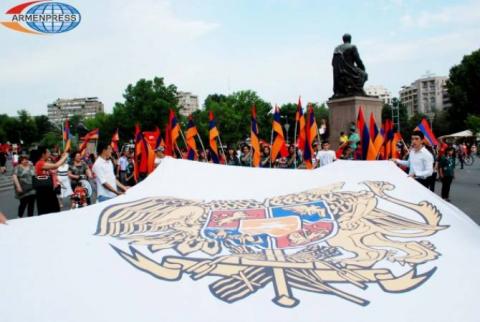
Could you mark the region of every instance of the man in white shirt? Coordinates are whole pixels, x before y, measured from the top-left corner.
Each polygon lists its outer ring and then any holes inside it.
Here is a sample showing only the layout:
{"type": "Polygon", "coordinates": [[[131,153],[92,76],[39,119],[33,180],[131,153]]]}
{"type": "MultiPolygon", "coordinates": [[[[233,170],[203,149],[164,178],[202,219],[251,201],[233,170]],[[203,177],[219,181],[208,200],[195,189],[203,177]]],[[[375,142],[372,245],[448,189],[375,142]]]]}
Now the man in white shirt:
{"type": "Polygon", "coordinates": [[[330,145],[328,141],[324,141],[321,145],[322,145],[322,149],[321,150],[317,152],[316,158],[318,163],[318,166],[321,167],[336,161],[336,155],[335,151],[331,150],[330,149],[330,145]]]}
{"type": "Polygon", "coordinates": [[[409,167],[409,177],[413,177],[415,179],[420,183],[426,187],[428,186],[428,178],[432,175],[433,171],[433,157],[431,153],[425,148],[423,144],[424,134],[420,131],[413,131],[411,138],[411,148],[409,153],[409,157],[407,161],[397,159],[393,159],[394,162],[400,165],[407,166],[409,167]]]}
{"type": "Polygon", "coordinates": [[[98,157],[95,162],[92,169],[95,174],[96,178],[97,190],[97,198],[98,202],[102,202],[115,197],[125,192],[128,188],[118,181],[115,176],[114,170],[114,166],[111,160],[112,148],[111,146],[103,143],[99,143],[97,149],[98,157]],[[120,187],[121,191],[116,190],[120,187]]]}

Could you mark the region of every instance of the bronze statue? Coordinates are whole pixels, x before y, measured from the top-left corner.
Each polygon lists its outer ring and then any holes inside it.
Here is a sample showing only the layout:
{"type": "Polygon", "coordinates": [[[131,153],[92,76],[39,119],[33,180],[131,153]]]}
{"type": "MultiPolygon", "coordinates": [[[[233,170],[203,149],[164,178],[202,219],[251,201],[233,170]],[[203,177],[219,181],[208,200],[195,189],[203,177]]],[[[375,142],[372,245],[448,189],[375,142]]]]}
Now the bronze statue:
{"type": "Polygon", "coordinates": [[[331,98],[339,98],[353,96],[367,96],[363,89],[363,85],[368,80],[368,75],[365,70],[365,66],[361,60],[356,46],[351,43],[351,35],[345,34],[343,37],[343,43],[335,48],[332,61],[334,80],[334,84],[333,88],[334,94],[331,98]]]}

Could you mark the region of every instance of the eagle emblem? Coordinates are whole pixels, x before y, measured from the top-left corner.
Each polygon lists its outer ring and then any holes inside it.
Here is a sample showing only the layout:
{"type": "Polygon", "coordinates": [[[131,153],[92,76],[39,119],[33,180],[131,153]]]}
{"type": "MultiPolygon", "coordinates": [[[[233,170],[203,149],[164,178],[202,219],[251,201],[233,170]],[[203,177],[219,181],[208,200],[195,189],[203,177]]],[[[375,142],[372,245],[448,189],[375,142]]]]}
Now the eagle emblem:
{"type": "Polygon", "coordinates": [[[431,236],[449,227],[440,223],[442,215],[434,205],[426,201],[414,203],[396,198],[386,193],[396,188],[390,182],[362,182],[366,189],[358,191],[343,191],[343,182],[299,193],[269,198],[262,202],[254,200],[216,200],[207,202],[163,197],[149,198],[111,206],[104,210],[99,219],[96,235],[113,237],[129,244],[128,250],[110,244],[120,256],[136,268],[162,280],[173,281],[181,279],[186,273],[194,280],[209,278],[212,282],[209,287],[213,296],[227,303],[234,303],[264,289],[271,282],[274,287],[273,303],[285,307],[294,307],[300,302],[295,290],[333,295],[363,306],[368,305],[370,301],[342,289],[342,284],[348,283],[364,290],[371,284],[377,284],[386,292],[397,293],[410,291],[424,283],[434,274],[436,267],[421,273],[418,268],[423,264],[437,259],[440,255],[431,242],[422,238],[431,236]],[[395,204],[395,209],[402,209],[402,215],[381,208],[378,202],[395,204]],[[391,266],[397,266],[403,273],[393,274],[391,266]],[[173,249],[177,255],[166,255],[161,253],[173,249]]]}

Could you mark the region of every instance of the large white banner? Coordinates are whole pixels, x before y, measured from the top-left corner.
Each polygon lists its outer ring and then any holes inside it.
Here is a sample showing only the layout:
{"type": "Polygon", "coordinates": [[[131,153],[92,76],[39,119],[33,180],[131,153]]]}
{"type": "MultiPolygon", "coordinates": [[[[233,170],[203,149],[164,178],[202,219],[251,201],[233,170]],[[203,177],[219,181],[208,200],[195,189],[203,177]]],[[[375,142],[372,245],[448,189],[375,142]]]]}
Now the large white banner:
{"type": "Polygon", "coordinates": [[[389,161],[339,161],[314,171],[302,170],[257,169],[216,165],[166,158],[152,175],[124,195],[104,203],[66,212],[12,221],[0,227],[0,322],[33,321],[58,322],[129,321],[223,321],[300,321],[357,322],[390,321],[479,322],[476,308],[479,288],[480,229],[469,217],[416,182],[389,161]]]}

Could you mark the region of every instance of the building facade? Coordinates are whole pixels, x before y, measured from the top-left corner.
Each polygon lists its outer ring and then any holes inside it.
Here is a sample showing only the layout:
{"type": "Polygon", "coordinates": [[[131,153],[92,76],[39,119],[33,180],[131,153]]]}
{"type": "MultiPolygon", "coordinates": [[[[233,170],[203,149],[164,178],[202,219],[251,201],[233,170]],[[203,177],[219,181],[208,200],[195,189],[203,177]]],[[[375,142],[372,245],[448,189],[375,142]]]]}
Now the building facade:
{"type": "Polygon", "coordinates": [[[99,101],[97,97],[89,97],[85,98],[63,99],[59,99],[47,106],[48,112],[48,117],[50,121],[55,124],[59,124],[63,122],[67,117],[70,118],[75,115],[83,116],[81,117],[86,118],[90,118],[95,117],[97,113],[104,112],[104,107],[103,102],[99,101]]]}
{"type": "Polygon", "coordinates": [[[446,83],[449,77],[439,76],[427,76],[414,81],[410,86],[403,86],[399,93],[401,102],[406,106],[409,116],[418,113],[429,115],[432,115],[448,107],[450,103],[447,90],[446,89],[446,83]]]}
{"type": "Polygon", "coordinates": [[[179,111],[181,115],[187,116],[199,109],[198,95],[194,95],[190,92],[177,92],[178,96],[177,97],[179,101],[180,111],[179,111]]]}
{"type": "Polygon", "coordinates": [[[391,101],[392,97],[391,96],[391,92],[387,90],[384,86],[380,85],[370,85],[365,87],[365,91],[369,96],[373,96],[377,97],[382,100],[384,104],[386,104],[391,105],[391,101]]]}

